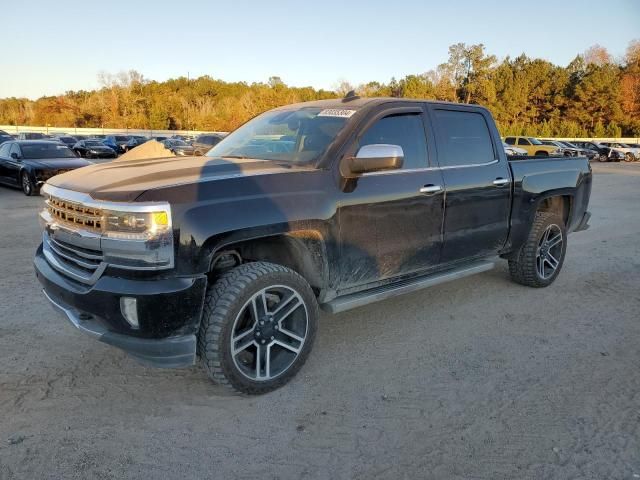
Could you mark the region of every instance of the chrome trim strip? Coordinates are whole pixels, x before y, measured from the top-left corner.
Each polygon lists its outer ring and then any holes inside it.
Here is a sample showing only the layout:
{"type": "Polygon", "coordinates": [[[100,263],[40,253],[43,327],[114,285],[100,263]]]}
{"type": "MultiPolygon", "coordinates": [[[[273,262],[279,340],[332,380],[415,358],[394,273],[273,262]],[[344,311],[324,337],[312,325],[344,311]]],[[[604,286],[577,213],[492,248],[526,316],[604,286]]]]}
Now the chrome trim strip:
{"type": "Polygon", "coordinates": [[[71,262],[73,262],[84,268],[91,270],[97,269],[100,263],[90,263],[80,259],[76,258],[69,254],[65,253],[51,241],[48,246],[54,253],[63,258],[71,262]]]}
{"type": "Polygon", "coordinates": [[[471,164],[448,166],[441,167],[439,166],[419,168],[407,169],[402,169],[386,171],[371,172],[365,173],[361,175],[362,177],[367,176],[386,175],[393,174],[408,173],[429,171],[442,170],[448,170],[462,168],[467,168],[487,166],[495,164],[499,162],[499,159],[495,159],[492,161],[479,164],[471,164]]]}
{"type": "Polygon", "coordinates": [[[42,245],[43,249],[43,253],[50,266],[62,274],[68,276],[74,280],[89,285],[94,285],[103,273],[107,266],[106,262],[101,262],[97,267],[92,274],[88,275],[87,273],[61,263],[52,251],[49,241],[47,233],[43,231],[43,240],[42,245]]]}
{"type": "Polygon", "coordinates": [[[169,211],[169,204],[165,202],[121,202],[101,201],[93,199],[90,195],[84,193],[68,190],[53,186],[49,184],[45,184],[42,188],[42,192],[49,195],[72,202],[81,204],[84,206],[101,210],[114,210],[128,212],[152,212],[161,209],[169,211]]]}
{"type": "MultiPolygon", "coordinates": [[[[105,258],[103,255],[89,254],[75,249],[76,245],[68,244],[69,246],[63,244],[50,235],[49,240],[58,247],[72,252],[74,254],[87,259],[92,260],[96,260],[101,261],[105,258]]],[[[83,248],[78,246],[77,246],[79,248],[83,248]]]]}

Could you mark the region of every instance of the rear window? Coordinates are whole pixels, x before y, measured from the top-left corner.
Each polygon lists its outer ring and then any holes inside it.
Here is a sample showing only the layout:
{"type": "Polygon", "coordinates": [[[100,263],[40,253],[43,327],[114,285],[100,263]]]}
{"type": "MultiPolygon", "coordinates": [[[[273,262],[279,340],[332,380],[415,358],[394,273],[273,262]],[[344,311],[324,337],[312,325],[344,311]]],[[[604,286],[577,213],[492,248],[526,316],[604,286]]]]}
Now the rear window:
{"type": "Polygon", "coordinates": [[[479,113],[450,110],[435,110],[438,157],[441,166],[477,165],[490,162],[496,159],[489,129],[483,115],[479,113]]]}
{"type": "Polygon", "coordinates": [[[515,138],[513,137],[508,137],[505,139],[505,143],[507,143],[509,145],[515,145],[515,138]]]}

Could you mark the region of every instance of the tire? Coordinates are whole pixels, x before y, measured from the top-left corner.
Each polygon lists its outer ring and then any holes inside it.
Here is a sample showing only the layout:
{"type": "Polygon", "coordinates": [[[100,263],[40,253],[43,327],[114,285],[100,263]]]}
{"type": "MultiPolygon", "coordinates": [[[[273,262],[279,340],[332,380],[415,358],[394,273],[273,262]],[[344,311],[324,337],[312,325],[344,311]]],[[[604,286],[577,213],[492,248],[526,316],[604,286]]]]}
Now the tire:
{"type": "Polygon", "coordinates": [[[201,156],[203,155],[201,151],[197,150],[194,152],[194,156],[201,156]]]}
{"type": "Polygon", "coordinates": [[[633,154],[629,152],[627,152],[626,154],[625,152],[624,161],[627,162],[631,162],[635,161],[635,158],[633,154]]]}
{"type": "Polygon", "coordinates": [[[561,270],[565,257],[567,241],[566,228],[562,219],[559,215],[549,212],[537,212],[530,232],[525,243],[514,258],[509,260],[509,270],[512,280],[523,285],[538,288],[545,287],[553,283],[561,270]],[[549,248],[548,245],[561,233],[560,242],[549,248]],[[548,233],[545,246],[545,235],[548,233]],[[540,267],[542,265],[542,274],[540,267]],[[549,256],[544,252],[548,252],[549,256]]]}
{"type": "Polygon", "coordinates": [[[598,157],[598,161],[601,162],[608,162],[609,160],[608,156],[604,154],[600,154],[598,157]]]}
{"type": "Polygon", "coordinates": [[[549,157],[549,153],[545,151],[539,151],[535,153],[535,156],[549,157]]]}
{"type": "Polygon", "coordinates": [[[33,184],[29,175],[27,171],[23,171],[20,176],[20,182],[22,189],[23,193],[27,196],[31,196],[39,194],[39,189],[35,186],[33,184]]]}
{"type": "Polygon", "coordinates": [[[244,394],[263,394],[283,386],[301,369],[311,351],[317,330],[318,320],[318,306],[315,296],[308,283],[297,273],[283,266],[265,262],[255,262],[241,265],[225,273],[207,290],[198,341],[198,348],[202,363],[211,380],[244,394]],[[278,305],[282,309],[278,316],[278,305]],[[283,343],[289,345],[285,349],[283,343]]]}

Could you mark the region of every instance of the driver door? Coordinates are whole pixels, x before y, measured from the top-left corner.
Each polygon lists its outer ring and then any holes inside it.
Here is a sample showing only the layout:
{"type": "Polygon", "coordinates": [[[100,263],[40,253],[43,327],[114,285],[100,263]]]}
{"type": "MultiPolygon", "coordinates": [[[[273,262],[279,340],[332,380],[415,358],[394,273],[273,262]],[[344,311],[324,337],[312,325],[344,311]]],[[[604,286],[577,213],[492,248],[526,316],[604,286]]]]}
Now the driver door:
{"type": "Polygon", "coordinates": [[[429,149],[427,145],[423,109],[419,104],[414,107],[386,108],[368,121],[357,137],[351,151],[355,152],[364,145],[387,144],[400,146],[405,157],[402,169],[365,173],[354,180],[351,188],[343,192],[339,202],[340,256],[338,290],[346,290],[428,269],[438,265],[442,246],[442,225],[444,202],[444,191],[441,170],[429,168],[429,149]]]}

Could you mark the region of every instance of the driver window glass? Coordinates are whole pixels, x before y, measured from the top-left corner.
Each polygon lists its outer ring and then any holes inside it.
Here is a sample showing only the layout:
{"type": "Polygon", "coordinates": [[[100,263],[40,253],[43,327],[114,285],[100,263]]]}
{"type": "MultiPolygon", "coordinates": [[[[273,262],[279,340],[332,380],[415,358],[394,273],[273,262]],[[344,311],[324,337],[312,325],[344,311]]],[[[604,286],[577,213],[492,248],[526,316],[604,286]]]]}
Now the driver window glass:
{"type": "Polygon", "coordinates": [[[521,138],[519,139],[518,140],[518,145],[529,145],[529,143],[526,139],[522,138],[521,138]]]}
{"type": "Polygon", "coordinates": [[[427,153],[426,138],[421,115],[420,113],[405,114],[391,115],[378,120],[369,128],[359,140],[358,145],[358,149],[365,145],[378,144],[386,144],[397,145],[402,147],[404,155],[403,169],[423,168],[427,167],[427,153]]]}

